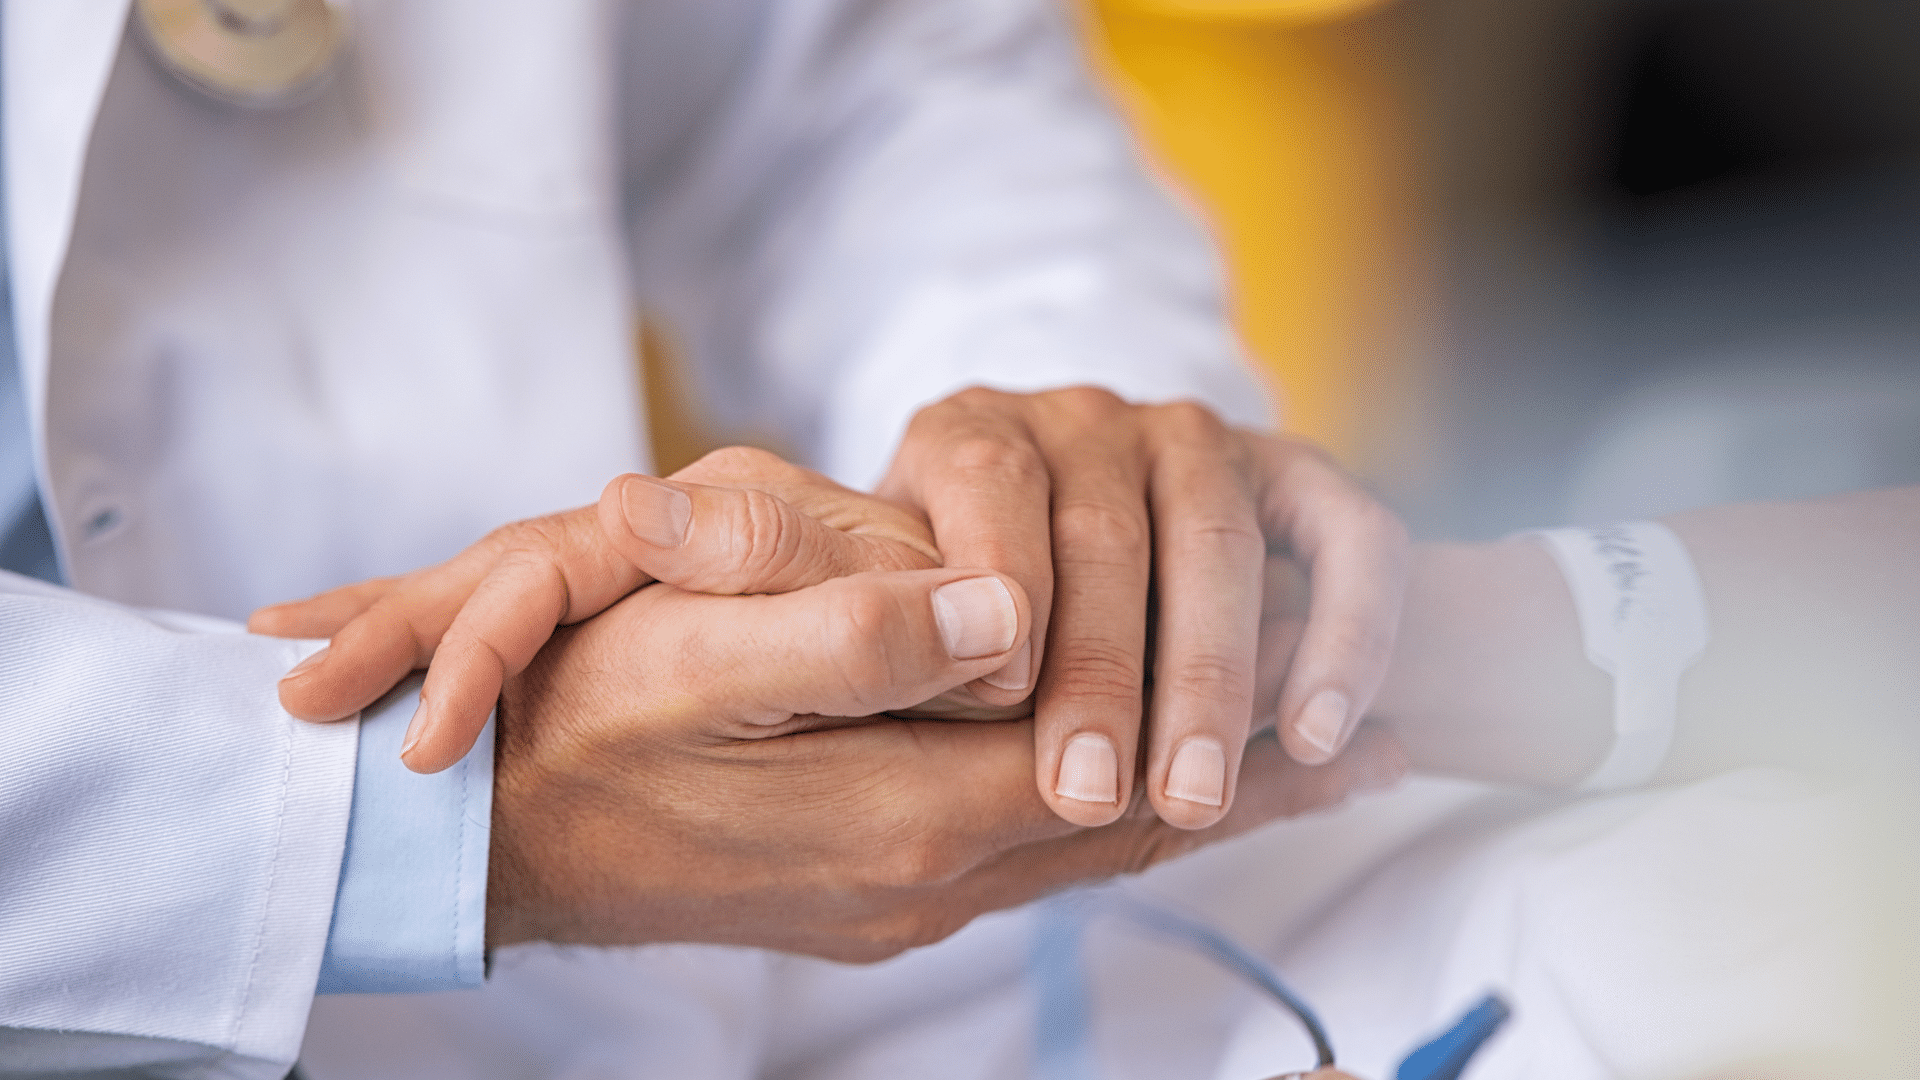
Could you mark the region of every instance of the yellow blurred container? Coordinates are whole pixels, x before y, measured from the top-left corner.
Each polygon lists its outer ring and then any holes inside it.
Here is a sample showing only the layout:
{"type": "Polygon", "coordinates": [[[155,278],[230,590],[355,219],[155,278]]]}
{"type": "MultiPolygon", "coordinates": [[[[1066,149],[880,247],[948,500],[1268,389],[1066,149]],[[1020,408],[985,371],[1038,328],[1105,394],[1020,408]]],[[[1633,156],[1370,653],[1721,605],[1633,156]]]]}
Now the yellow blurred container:
{"type": "MultiPolygon", "coordinates": [[[[1391,5],[1378,0],[1083,0],[1090,50],[1158,162],[1208,219],[1225,248],[1242,339],[1281,389],[1287,428],[1328,446],[1347,462],[1390,484],[1408,484],[1431,443],[1420,420],[1430,330],[1420,265],[1410,120],[1399,88],[1391,5]]],[[[716,444],[700,426],[665,339],[650,325],[643,354],[656,464],[665,474],[716,444]]]]}
{"type": "Polygon", "coordinates": [[[1213,225],[1225,249],[1232,276],[1237,323],[1251,352],[1266,366],[1282,389],[1287,427],[1327,445],[1368,472],[1405,458],[1422,441],[1415,429],[1419,345],[1426,321],[1419,304],[1411,150],[1390,25],[1375,11],[1381,0],[1086,0],[1089,43],[1155,157],[1213,225]]]}

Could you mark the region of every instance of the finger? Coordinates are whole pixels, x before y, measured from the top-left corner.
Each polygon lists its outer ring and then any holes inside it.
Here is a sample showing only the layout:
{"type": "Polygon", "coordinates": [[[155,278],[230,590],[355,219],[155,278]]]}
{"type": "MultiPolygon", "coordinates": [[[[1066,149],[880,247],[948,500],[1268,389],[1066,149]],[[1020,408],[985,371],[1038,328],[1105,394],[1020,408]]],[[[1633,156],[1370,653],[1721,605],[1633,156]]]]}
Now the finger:
{"type": "Polygon", "coordinates": [[[754,448],[736,446],[713,451],[667,479],[712,487],[741,488],[762,491],[780,498],[808,517],[837,531],[897,541],[925,555],[929,566],[942,564],[924,514],[908,504],[847,488],[814,471],[792,463],[772,453],[754,448]]]}
{"type": "Polygon", "coordinates": [[[1283,744],[1298,760],[1309,763],[1325,762],[1338,753],[1375,697],[1391,658],[1405,586],[1409,542],[1400,522],[1318,450],[1295,441],[1250,434],[1261,479],[1261,519],[1268,536],[1282,541],[1308,572],[1312,597],[1306,624],[1281,695],[1279,714],[1283,744]]]}
{"type": "Polygon", "coordinates": [[[1270,556],[1265,561],[1262,610],[1256,669],[1253,715],[1257,732],[1276,730],[1281,692],[1304,628],[1309,595],[1305,577],[1299,566],[1290,559],[1270,556]]]}
{"type": "Polygon", "coordinates": [[[921,569],[938,564],[923,551],[885,537],[846,532],[826,525],[773,493],[749,488],[717,487],[627,473],[605,488],[597,511],[603,537],[616,552],[654,578],[688,591],[722,595],[789,592],[855,573],[878,570],[921,569]]]}
{"type": "Polygon", "coordinates": [[[496,563],[473,589],[435,646],[416,712],[401,751],[402,761],[415,772],[432,773],[455,764],[470,750],[495,707],[506,679],[523,671],[558,627],[599,613],[650,579],[605,541],[593,507],[582,511],[540,519],[517,531],[499,552],[496,563]]]}
{"type": "Polygon", "coordinates": [[[312,722],[329,722],[353,716],[386,693],[412,670],[426,664],[438,639],[474,585],[484,576],[492,554],[469,550],[453,560],[406,576],[391,590],[333,634],[327,647],[313,654],[283,677],[278,687],[281,704],[292,716],[312,722]]]}
{"type": "Polygon", "coordinates": [[[330,590],[306,599],[262,607],[249,616],[247,626],[248,632],[270,636],[294,638],[330,638],[344,626],[394,589],[403,579],[396,576],[372,579],[330,590]]]}
{"type": "Polygon", "coordinates": [[[795,716],[857,717],[908,707],[998,668],[1030,635],[1031,615],[1024,591],[1009,577],[976,570],[950,568],[857,574],[786,594],[736,597],[701,596],[661,586],[633,599],[647,604],[640,633],[621,643],[637,662],[646,662],[660,674],[657,683],[702,708],[673,710],[710,738],[758,737],[793,729],[795,716]]]}
{"type": "Polygon", "coordinates": [[[1237,440],[1211,413],[1200,406],[1182,403],[1154,408],[1147,413],[1152,459],[1151,489],[1158,607],[1146,774],[1149,798],[1162,819],[1179,828],[1201,828],[1219,821],[1232,803],[1240,756],[1251,729],[1256,651],[1260,632],[1262,566],[1266,553],[1237,440]]]}
{"type": "Polygon", "coordinates": [[[312,721],[332,721],[350,716],[379,698],[414,669],[426,666],[466,601],[503,557],[514,551],[536,550],[567,566],[615,557],[598,533],[595,508],[588,508],[505,526],[444,563],[408,574],[334,634],[329,646],[289,673],[280,684],[281,703],[293,716],[312,721]]]}
{"type": "Polygon", "coordinates": [[[1240,794],[1231,810],[1212,827],[1185,831],[1138,810],[1112,825],[1011,850],[951,887],[957,901],[974,914],[1020,905],[1040,896],[1078,883],[1143,872],[1152,866],[1284,818],[1295,817],[1332,807],[1357,794],[1393,786],[1408,772],[1405,752],[1391,735],[1372,725],[1361,728],[1346,753],[1328,763],[1310,767],[1293,760],[1272,737],[1258,737],[1247,745],[1237,786],[1240,794]]]}
{"type": "Polygon", "coordinates": [[[1075,390],[1046,395],[1034,423],[1053,483],[1051,521],[1055,581],[1047,663],[1041,671],[1036,702],[1037,780],[1056,812],[1079,825],[1100,825],[1117,819],[1131,798],[1142,716],[1151,532],[1146,501],[1147,473],[1141,433],[1128,407],[1105,391],[1075,390]]]}
{"type": "Polygon", "coordinates": [[[945,565],[985,567],[1007,574],[1021,583],[1034,606],[1035,628],[1030,652],[1018,655],[1007,667],[969,685],[967,691],[979,704],[1008,707],[1028,697],[1042,662],[1051,614],[1053,573],[1050,509],[1051,487],[1045,461],[1025,421],[1023,398],[987,390],[970,390],[916,415],[881,493],[899,496],[925,509],[945,565]]]}

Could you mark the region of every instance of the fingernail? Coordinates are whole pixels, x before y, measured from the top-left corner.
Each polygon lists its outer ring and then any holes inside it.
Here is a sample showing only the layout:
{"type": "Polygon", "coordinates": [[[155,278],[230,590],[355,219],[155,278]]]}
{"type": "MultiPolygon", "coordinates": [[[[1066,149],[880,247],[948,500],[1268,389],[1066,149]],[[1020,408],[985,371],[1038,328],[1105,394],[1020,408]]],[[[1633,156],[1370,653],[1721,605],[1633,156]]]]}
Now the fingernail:
{"type": "Polygon", "coordinates": [[[1073,737],[1064,748],[1057,778],[1055,792],[1060,797],[1091,803],[1112,804],[1118,800],[1118,760],[1113,744],[1103,735],[1084,733],[1073,737]]]}
{"type": "Polygon", "coordinates": [[[1032,643],[1030,638],[1025,645],[1017,650],[1006,665],[994,672],[982,677],[982,681],[998,688],[1009,690],[1025,690],[1031,679],[1032,657],[1032,643]]]}
{"type": "Polygon", "coordinates": [[[423,701],[414,714],[410,721],[400,753],[403,759],[409,755],[422,737],[426,724],[425,705],[423,701]]]}
{"type": "Polygon", "coordinates": [[[937,626],[950,656],[958,661],[1004,652],[1012,646],[1018,629],[1017,609],[1009,590],[998,578],[980,577],[950,583],[932,591],[932,604],[937,626]]]}
{"type": "Polygon", "coordinates": [[[309,670],[321,662],[328,653],[330,646],[324,646],[303,659],[283,675],[282,681],[294,678],[309,670]]]}
{"type": "Polygon", "coordinates": [[[691,500],[685,493],[652,478],[637,475],[629,477],[622,487],[622,506],[629,528],[642,541],[657,547],[676,548],[685,541],[691,515],[691,500]]]}
{"type": "Polygon", "coordinates": [[[1224,798],[1226,759],[1222,745],[1211,738],[1189,738],[1179,746],[1171,762],[1166,787],[1168,797],[1213,807],[1222,806],[1224,798]]]}
{"type": "Polygon", "coordinates": [[[1302,711],[1296,725],[1296,731],[1308,744],[1330,756],[1338,750],[1350,707],[1350,701],[1346,695],[1337,690],[1325,689],[1313,696],[1302,711]]]}

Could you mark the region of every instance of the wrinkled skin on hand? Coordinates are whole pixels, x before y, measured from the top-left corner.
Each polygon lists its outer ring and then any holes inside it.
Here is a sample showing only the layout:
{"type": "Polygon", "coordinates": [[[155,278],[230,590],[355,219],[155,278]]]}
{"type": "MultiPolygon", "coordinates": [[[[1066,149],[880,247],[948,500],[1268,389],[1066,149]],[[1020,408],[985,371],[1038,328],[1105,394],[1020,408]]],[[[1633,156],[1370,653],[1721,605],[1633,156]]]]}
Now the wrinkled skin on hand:
{"type": "MultiPolygon", "coordinates": [[[[962,724],[891,718],[894,713],[1027,717],[1032,682],[1004,687],[1019,655],[1038,657],[1041,610],[1016,574],[942,566],[926,512],[911,499],[862,496],[756,450],[717,453],[669,480],[618,477],[597,506],[503,528],[450,562],[401,578],[369,582],[255,614],[256,631],[334,638],[329,654],[282,684],[289,711],[321,721],[352,714],[413,668],[432,662],[408,764],[428,772],[460,757],[497,703],[499,726],[489,917],[489,943],[702,941],[764,946],[847,960],[872,960],[943,937],[976,916],[1073,883],[1137,870],[1273,819],[1308,812],[1398,779],[1407,766],[1397,742],[1363,728],[1331,763],[1306,766],[1269,734],[1246,743],[1241,719],[1225,806],[1173,818],[1142,784],[1149,756],[1130,754],[1130,794],[1100,828],[1081,827],[1059,815],[1033,722],[962,724]],[[955,656],[936,593],[946,586],[988,579],[1005,588],[1010,638],[980,655],[955,656]]],[[[1243,647],[1260,658],[1248,708],[1273,718],[1328,606],[1311,602],[1330,574],[1295,542],[1259,550],[1276,584],[1243,647]]],[[[1347,665],[1371,663],[1387,582],[1354,599],[1352,576],[1392,551],[1387,538],[1337,566],[1332,590],[1362,627],[1347,665]]],[[[1312,454],[1265,445],[1260,467],[1305,469],[1281,487],[1311,490],[1330,475],[1312,454]]],[[[1352,500],[1340,481],[1321,493],[1365,523],[1372,503],[1352,500]]],[[[1183,635],[1206,607],[1182,615],[1183,635]]],[[[1131,724],[1147,720],[1136,694],[1131,724]]],[[[1234,582],[1238,606],[1253,592],[1234,582]]]]}
{"type": "MultiPolygon", "coordinates": [[[[1406,765],[1395,741],[1369,729],[1334,763],[1308,767],[1292,760],[1269,735],[1250,744],[1242,771],[1243,798],[1222,822],[1201,831],[1169,827],[1142,798],[1114,823],[1097,829],[1073,826],[1054,815],[1030,784],[1033,744],[1030,722],[976,724],[872,718],[823,728],[805,715],[767,725],[758,687],[724,701],[744,665],[766,661],[763,643],[706,636],[700,648],[673,648],[704,604],[788,598],[698,598],[658,584],[642,590],[599,618],[562,631],[523,676],[510,681],[500,715],[489,933],[494,945],[529,939],[605,943],[700,941],[769,947],[848,961],[873,961],[943,938],[983,912],[1019,904],[1075,882],[1134,872],[1280,817],[1309,812],[1398,779],[1406,765]]],[[[833,713],[894,704],[898,671],[856,669],[847,681],[805,704],[833,713]]],[[[870,635],[868,656],[897,659],[934,631],[894,612],[849,633],[870,635]]]]}

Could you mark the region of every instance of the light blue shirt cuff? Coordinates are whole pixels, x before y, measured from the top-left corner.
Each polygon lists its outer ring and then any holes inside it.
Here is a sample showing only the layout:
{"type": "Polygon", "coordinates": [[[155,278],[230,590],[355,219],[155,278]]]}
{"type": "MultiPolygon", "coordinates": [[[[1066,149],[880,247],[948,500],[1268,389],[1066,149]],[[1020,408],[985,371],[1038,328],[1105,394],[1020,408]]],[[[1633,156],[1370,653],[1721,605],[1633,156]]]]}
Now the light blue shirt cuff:
{"type": "Polygon", "coordinates": [[[398,757],[406,729],[418,704],[421,679],[415,675],[361,714],[357,767],[342,870],[317,988],[319,994],[425,992],[480,986],[484,979],[485,913],[493,771],[494,724],[490,719],[476,746],[460,764],[434,775],[409,772],[398,757]]]}

